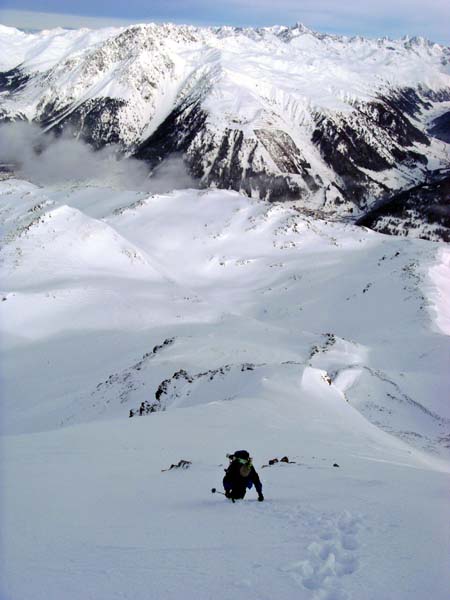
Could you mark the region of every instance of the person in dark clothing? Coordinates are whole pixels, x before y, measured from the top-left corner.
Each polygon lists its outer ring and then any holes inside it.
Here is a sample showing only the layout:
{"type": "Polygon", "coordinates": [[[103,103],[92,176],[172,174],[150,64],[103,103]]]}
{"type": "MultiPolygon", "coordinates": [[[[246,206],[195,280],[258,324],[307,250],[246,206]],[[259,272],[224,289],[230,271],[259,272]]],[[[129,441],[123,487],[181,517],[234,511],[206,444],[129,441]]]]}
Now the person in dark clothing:
{"type": "Polygon", "coordinates": [[[228,456],[230,460],[230,465],[226,470],[223,480],[223,484],[226,496],[231,499],[244,499],[247,489],[251,489],[254,484],[258,497],[258,501],[263,501],[264,497],[262,493],[262,485],[258,475],[252,463],[252,460],[248,452],[244,450],[239,450],[228,456]]]}

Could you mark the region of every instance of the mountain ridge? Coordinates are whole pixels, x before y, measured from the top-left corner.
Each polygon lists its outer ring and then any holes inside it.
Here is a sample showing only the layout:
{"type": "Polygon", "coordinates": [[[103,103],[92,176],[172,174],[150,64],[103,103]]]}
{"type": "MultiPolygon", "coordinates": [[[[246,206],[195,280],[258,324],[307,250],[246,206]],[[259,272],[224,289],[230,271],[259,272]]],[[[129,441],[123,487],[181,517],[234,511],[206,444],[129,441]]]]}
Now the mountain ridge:
{"type": "MultiPolygon", "coordinates": [[[[383,196],[424,182],[432,171],[445,167],[450,159],[446,116],[450,109],[450,49],[422,38],[384,39],[375,40],[316,33],[301,25],[251,29],[230,27],[204,28],[167,24],[144,24],[116,29],[46,32],[40,34],[38,48],[33,50],[28,36],[28,57],[13,68],[0,74],[0,118],[4,121],[23,119],[38,123],[47,131],[71,130],[96,148],[116,143],[122,151],[147,161],[151,170],[173,153],[181,153],[189,172],[200,180],[200,186],[233,189],[264,200],[297,200],[306,208],[322,210],[338,217],[359,217],[383,196]]],[[[21,35],[16,45],[26,45],[21,35]]],[[[440,237],[436,226],[435,239],[440,237]]]]}

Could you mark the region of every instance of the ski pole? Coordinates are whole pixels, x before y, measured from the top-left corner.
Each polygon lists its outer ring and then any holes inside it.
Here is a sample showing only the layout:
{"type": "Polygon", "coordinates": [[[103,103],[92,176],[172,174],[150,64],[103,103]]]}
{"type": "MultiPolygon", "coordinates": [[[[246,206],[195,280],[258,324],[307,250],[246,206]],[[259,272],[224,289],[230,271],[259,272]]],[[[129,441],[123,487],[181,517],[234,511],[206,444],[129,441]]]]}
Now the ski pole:
{"type": "MultiPolygon", "coordinates": [[[[225,496],[226,497],[227,497],[225,493],[219,491],[215,488],[212,488],[211,491],[214,495],[214,493],[218,493],[225,496]]],[[[232,502],[235,503],[235,499],[233,498],[231,498],[232,502]]]]}

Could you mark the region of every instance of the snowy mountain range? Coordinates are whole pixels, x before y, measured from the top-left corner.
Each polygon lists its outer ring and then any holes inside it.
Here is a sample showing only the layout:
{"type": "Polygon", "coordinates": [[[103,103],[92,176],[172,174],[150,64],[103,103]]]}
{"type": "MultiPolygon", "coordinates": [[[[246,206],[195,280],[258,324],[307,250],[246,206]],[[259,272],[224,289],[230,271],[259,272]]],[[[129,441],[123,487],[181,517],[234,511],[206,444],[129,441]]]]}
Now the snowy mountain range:
{"type": "Polygon", "coordinates": [[[251,29],[225,27],[211,28],[149,24],[116,29],[67,31],[57,30],[28,34],[6,27],[0,27],[0,114],[2,121],[24,119],[38,123],[46,130],[60,131],[68,128],[96,147],[114,143],[127,153],[148,161],[151,168],[173,153],[181,153],[190,172],[203,186],[233,189],[259,199],[295,200],[308,209],[342,217],[361,218],[372,207],[394,202],[397,213],[372,224],[383,231],[448,239],[448,195],[438,185],[449,177],[450,48],[416,38],[370,40],[319,34],[303,26],[251,29]],[[435,186],[426,202],[404,203],[397,193],[424,184],[435,186]]]}

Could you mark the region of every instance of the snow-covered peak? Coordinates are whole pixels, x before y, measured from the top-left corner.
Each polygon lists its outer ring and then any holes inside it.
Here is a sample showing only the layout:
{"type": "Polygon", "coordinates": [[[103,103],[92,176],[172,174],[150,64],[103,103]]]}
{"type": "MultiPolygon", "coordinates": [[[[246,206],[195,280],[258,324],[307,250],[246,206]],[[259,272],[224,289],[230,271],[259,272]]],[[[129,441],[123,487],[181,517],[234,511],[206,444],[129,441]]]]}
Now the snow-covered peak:
{"type": "MultiPolygon", "coordinates": [[[[181,66],[177,77],[180,86],[193,71],[204,69],[213,62],[223,71],[239,73],[240,84],[249,87],[259,96],[258,87],[262,88],[262,96],[270,102],[277,90],[282,90],[297,101],[307,98],[314,106],[341,110],[352,100],[369,98],[385,86],[415,86],[422,84],[436,91],[449,86],[449,73],[443,64],[450,51],[446,48],[419,40],[406,39],[398,41],[340,37],[315,33],[303,25],[254,29],[230,27],[212,28],[150,23],[120,28],[70,31],[59,29],[28,34],[4,26],[0,31],[1,69],[5,71],[18,66],[26,74],[41,73],[59,88],[78,88],[83,96],[98,97],[109,93],[100,82],[93,83],[96,71],[107,77],[114,71],[114,79],[124,79],[124,86],[116,91],[116,97],[129,99],[129,63],[141,62],[141,70],[145,72],[147,63],[151,63],[154,69],[161,70],[170,62],[181,66]]],[[[79,99],[74,89],[74,100],[79,99]]]]}
{"type": "MultiPolygon", "coordinates": [[[[124,78],[124,86],[116,92],[116,97],[129,98],[128,86],[130,62],[141,61],[141,70],[145,72],[147,63],[151,62],[154,69],[164,69],[166,63],[177,63],[181,68],[177,77],[180,85],[194,71],[205,69],[213,62],[223,71],[239,73],[240,86],[244,85],[270,102],[277,90],[287,93],[294,100],[306,99],[315,106],[342,110],[351,100],[371,98],[383,86],[415,86],[422,84],[436,91],[449,85],[448,69],[443,68],[443,60],[449,51],[441,46],[403,40],[397,41],[340,38],[335,36],[317,34],[300,24],[293,27],[246,29],[232,27],[206,28],[168,24],[142,24],[123,28],[72,31],[56,30],[27,34],[5,27],[0,32],[0,46],[4,46],[2,69],[6,70],[18,66],[26,73],[45,72],[58,88],[76,87],[91,97],[109,95],[103,85],[93,84],[93,74],[97,71],[108,77],[114,69],[114,79],[124,78]]],[[[239,96],[238,88],[232,95],[239,96]]]]}
{"type": "Polygon", "coordinates": [[[75,30],[68,30],[60,28],[40,31],[36,33],[26,33],[12,27],[0,26],[0,70],[5,71],[20,66],[27,70],[44,71],[51,68],[65,57],[72,53],[101,42],[118,33],[118,28],[106,28],[98,30],[90,30],[86,28],[75,30]]]}
{"type": "Polygon", "coordinates": [[[117,45],[127,43],[131,52],[136,47],[147,47],[150,43],[178,42],[199,42],[216,47],[215,39],[239,38],[244,45],[243,38],[262,46],[267,43],[271,47],[279,41],[287,47],[286,51],[295,53],[301,49],[305,50],[313,37],[317,42],[317,49],[330,50],[330,45],[337,52],[342,52],[344,45],[360,52],[364,60],[364,50],[379,48],[400,52],[408,52],[414,49],[425,52],[432,50],[445,52],[448,48],[430,42],[423,38],[406,36],[400,40],[381,39],[341,36],[316,32],[301,23],[290,26],[280,26],[264,27],[255,29],[229,26],[203,28],[185,25],[148,23],[115,28],[68,30],[60,29],[46,30],[35,33],[25,33],[15,28],[0,26],[0,43],[4,44],[1,67],[3,71],[23,63],[30,69],[40,64],[49,66],[69,53],[105,42],[114,37],[117,45]],[[8,52],[6,42],[13,45],[8,52]],[[18,52],[18,47],[22,47],[22,52],[18,52]]]}

